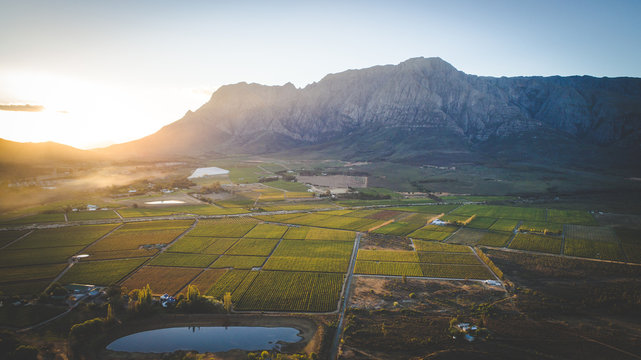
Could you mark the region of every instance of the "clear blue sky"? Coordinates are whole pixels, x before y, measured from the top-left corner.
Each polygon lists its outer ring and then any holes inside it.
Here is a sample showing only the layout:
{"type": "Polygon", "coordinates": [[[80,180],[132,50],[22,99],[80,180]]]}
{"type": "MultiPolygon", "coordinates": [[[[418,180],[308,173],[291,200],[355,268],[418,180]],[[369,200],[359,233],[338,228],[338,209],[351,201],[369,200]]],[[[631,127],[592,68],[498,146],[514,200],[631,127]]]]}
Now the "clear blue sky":
{"type": "Polygon", "coordinates": [[[381,64],[395,64],[412,57],[439,56],[466,73],[491,76],[546,75],[641,76],[641,1],[538,0],[482,1],[243,1],[0,1],[0,104],[32,104],[45,106],[45,112],[0,111],[0,137],[23,141],[53,140],[81,147],[88,147],[129,140],[151,133],[201,105],[221,85],[243,81],[274,85],[291,82],[300,87],[319,80],[326,74],[381,64]]]}

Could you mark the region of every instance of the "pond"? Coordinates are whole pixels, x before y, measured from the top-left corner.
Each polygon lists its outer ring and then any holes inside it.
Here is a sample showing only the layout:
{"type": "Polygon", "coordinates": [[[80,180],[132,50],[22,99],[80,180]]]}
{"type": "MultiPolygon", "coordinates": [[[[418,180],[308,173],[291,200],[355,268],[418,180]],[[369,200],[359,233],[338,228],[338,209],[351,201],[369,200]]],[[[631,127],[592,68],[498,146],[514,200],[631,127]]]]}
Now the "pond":
{"type": "Polygon", "coordinates": [[[179,327],[159,329],[141,332],[126,336],[116,340],[107,346],[107,350],[133,352],[158,353],[173,352],[179,350],[193,350],[201,353],[208,352],[223,352],[236,349],[248,351],[253,351],[279,349],[282,343],[294,343],[300,341],[299,330],[291,327],[258,327],[236,326],[225,327],[221,326],[213,327],[179,327]]]}

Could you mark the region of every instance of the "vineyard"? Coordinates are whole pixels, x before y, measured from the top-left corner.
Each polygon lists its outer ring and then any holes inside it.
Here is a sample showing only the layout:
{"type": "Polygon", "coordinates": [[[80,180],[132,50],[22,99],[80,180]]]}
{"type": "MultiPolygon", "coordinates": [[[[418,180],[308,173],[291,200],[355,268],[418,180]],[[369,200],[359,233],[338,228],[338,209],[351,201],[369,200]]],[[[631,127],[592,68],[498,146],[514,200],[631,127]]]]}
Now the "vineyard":
{"type": "Polygon", "coordinates": [[[225,254],[236,255],[243,255],[266,256],[270,254],[279,241],[274,239],[256,239],[242,238],[236,242],[233,246],[226,251],[225,254]]]}
{"type": "Polygon", "coordinates": [[[5,250],[53,247],[74,246],[81,246],[86,245],[98,239],[112,230],[118,225],[108,224],[106,225],[90,225],[49,229],[37,230],[25,237],[7,247],[5,250]]]}
{"type": "Polygon", "coordinates": [[[594,240],[581,240],[573,238],[567,238],[565,242],[565,247],[564,251],[565,255],[600,259],[621,261],[625,261],[625,258],[618,243],[594,240]]]}
{"type": "Polygon", "coordinates": [[[512,233],[501,232],[486,232],[483,236],[477,243],[479,245],[483,245],[497,247],[505,247],[513,235],[512,233]]]}
{"type": "Polygon", "coordinates": [[[560,237],[554,237],[542,235],[519,233],[512,241],[509,246],[510,248],[522,250],[542,252],[556,254],[561,254],[562,240],[560,237]]]}
{"type": "Polygon", "coordinates": [[[328,272],[333,272],[344,273],[348,271],[349,259],[310,257],[293,257],[271,256],[263,268],[263,269],[268,270],[295,271],[328,272]]]}
{"type": "Polygon", "coordinates": [[[421,277],[423,274],[420,264],[416,262],[368,261],[358,260],[356,264],[354,271],[355,274],[375,275],[412,276],[421,277]]]}
{"type": "Polygon", "coordinates": [[[145,266],[140,269],[121,285],[128,289],[139,289],[144,287],[149,284],[154,295],[161,295],[165,293],[172,295],[176,293],[185,286],[201,272],[201,269],[191,268],[170,267],[152,266],[145,266]]]}
{"type": "Polygon", "coordinates": [[[101,285],[110,285],[114,284],[120,280],[125,276],[140,266],[146,259],[126,259],[124,260],[94,261],[75,264],[61,279],[61,283],[75,283],[101,285]]]}
{"type": "Polygon", "coordinates": [[[240,297],[240,301],[233,307],[237,310],[288,311],[323,312],[336,311],[338,303],[339,296],[343,281],[343,274],[338,274],[295,272],[261,271],[248,289],[240,297]]]}
{"type": "Polygon", "coordinates": [[[215,261],[210,267],[215,268],[225,268],[246,269],[250,269],[256,267],[261,267],[264,263],[267,258],[259,256],[243,256],[227,255],[223,255],[215,261]]]}
{"type": "Polygon", "coordinates": [[[489,230],[494,231],[511,232],[515,229],[519,222],[519,221],[515,220],[503,219],[498,219],[493,225],[489,227],[489,230]]]}
{"type": "Polygon", "coordinates": [[[219,256],[215,255],[195,254],[173,253],[166,252],[161,254],[155,258],[149,263],[150,265],[165,266],[192,267],[206,267],[210,265],[219,256]]]}

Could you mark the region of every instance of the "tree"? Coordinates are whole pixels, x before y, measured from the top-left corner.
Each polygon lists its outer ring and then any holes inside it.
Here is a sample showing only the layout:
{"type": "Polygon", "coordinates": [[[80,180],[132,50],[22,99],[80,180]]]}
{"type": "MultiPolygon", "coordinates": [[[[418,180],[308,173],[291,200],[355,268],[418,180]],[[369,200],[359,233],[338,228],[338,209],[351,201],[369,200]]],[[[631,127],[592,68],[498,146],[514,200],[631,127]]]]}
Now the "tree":
{"type": "Polygon", "coordinates": [[[224,307],[227,312],[231,312],[232,306],[231,292],[226,292],[224,296],[224,307]]]}
{"type": "Polygon", "coordinates": [[[115,321],[115,317],[112,306],[111,304],[108,304],[106,320],[109,324],[110,323],[114,321],[115,321]]]}
{"type": "Polygon", "coordinates": [[[195,302],[199,300],[200,298],[200,292],[198,288],[194,285],[189,285],[187,291],[187,299],[192,302],[195,302]]]}

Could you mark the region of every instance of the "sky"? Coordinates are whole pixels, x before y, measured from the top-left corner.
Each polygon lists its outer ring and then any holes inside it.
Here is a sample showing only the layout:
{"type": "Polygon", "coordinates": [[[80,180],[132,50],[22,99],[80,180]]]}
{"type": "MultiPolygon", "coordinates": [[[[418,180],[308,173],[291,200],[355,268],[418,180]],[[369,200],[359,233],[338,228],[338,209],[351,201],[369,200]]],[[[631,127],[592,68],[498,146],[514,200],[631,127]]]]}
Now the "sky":
{"type": "Polygon", "coordinates": [[[641,76],[641,1],[548,0],[352,1],[172,1],[160,0],[60,1],[0,0],[0,138],[25,142],[54,141],[85,149],[133,140],[150,134],[203,105],[219,86],[244,81],[278,86],[290,82],[300,88],[320,80],[327,74],[385,64],[397,64],[409,58],[438,56],[468,74],[491,76],[537,75],[641,76]]]}

